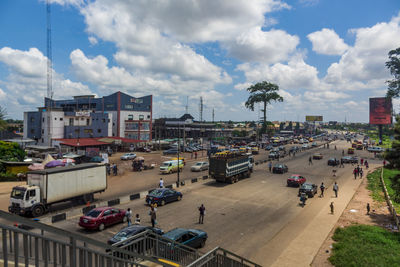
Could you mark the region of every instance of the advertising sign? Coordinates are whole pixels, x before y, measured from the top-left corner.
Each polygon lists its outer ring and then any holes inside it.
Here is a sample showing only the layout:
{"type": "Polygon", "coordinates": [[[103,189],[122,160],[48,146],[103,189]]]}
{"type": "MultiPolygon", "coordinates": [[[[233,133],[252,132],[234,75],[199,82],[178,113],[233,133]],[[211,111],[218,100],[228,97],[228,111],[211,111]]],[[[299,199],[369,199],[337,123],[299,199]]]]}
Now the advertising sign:
{"type": "Polygon", "coordinates": [[[90,112],[88,111],[78,111],[74,114],[77,116],[90,117],[90,112]]]}
{"type": "Polygon", "coordinates": [[[319,121],[323,121],[323,116],[306,116],[306,121],[309,122],[319,121]]]}
{"type": "Polygon", "coordinates": [[[391,124],[392,122],[392,103],[391,98],[381,97],[377,98],[370,98],[370,116],[369,123],[371,124],[380,125],[384,125],[391,124]]]}

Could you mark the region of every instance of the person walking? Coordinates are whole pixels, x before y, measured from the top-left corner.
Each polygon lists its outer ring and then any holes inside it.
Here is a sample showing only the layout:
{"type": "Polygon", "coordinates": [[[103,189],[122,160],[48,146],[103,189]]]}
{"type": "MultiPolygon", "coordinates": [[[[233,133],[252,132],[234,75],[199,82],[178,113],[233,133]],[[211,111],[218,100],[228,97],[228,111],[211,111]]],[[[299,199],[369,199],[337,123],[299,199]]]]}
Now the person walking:
{"type": "Polygon", "coordinates": [[[125,214],[125,215],[127,218],[128,227],[129,226],[131,226],[132,222],[132,212],[130,208],[128,208],[125,214]]]}
{"type": "Polygon", "coordinates": [[[368,202],[366,207],[367,211],[367,215],[369,215],[370,211],[370,205],[368,202]]]}
{"type": "Polygon", "coordinates": [[[363,165],[364,161],[364,159],[362,157],[360,160],[360,164],[363,165]]]}
{"type": "Polygon", "coordinates": [[[360,179],[364,178],[363,177],[363,170],[364,169],[360,168],[359,173],[360,179]]]}
{"type": "Polygon", "coordinates": [[[386,162],[386,160],[383,160],[383,165],[385,168],[386,162]]]}
{"type": "Polygon", "coordinates": [[[337,182],[335,182],[333,186],[333,190],[335,194],[336,199],[338,196],[338,192],[339,188],[337,182]]]}
{"type": "Polygon", "coordinates": [[[344,156],[344,150],[342,150],[342,156],[344,156]]]}
{"type": "Polygon", "coordinates": [[[355,168],[353,169],[354,179],[358,178],[357,177],[357,169],[355,168]]]}
{"type": "Polygon", "coordinates": [[[324,193],[325,187],[324,183],[322,182],[320,186],[320,192],[321,190],[320,197],[324,197],[324,193]]]}
{"type": "Polygon", "coordinates": [[[270,160],[268,164],[269,170],[269,172],[272,172],[272,163],[270,160]]]}
{"type": "Polygon", "coordinates": [[[197,150],[195,153],[195,159],[197,159],[197,150]]]}
{"type": "Polygon", "coordinates": [[[368,161],[364,161],[366,162],[364,163],[367,170],[368,170],[369,166],[368,161]]]}
{"type": "Polygon", "coordinates": [[[198,208],[199,212],[199,224],[203,224],[205,212],[207,212],[204,210],[206,210],[203,204],[200,204],[202,205],[198,208]]]}
{"type": "Polygon", "coordinates": [[[160,178],[159,185],[160,188],[164,188],[164,182],[163,178],[160,178]]]}
{"type": "Polygon", "coordinates": [[[154,228],[157,223],[156,220],[156,211],[154,207],[155,206],[151,206],[151,211],[150,209],[149,213],[151,220],[152,227],[154,228]]]}
{"type": "Polygon", "coordinates": [[[343,168],[342,167],[344,168],[344,163],[342,158],[341,157],[339,168],[343,168]]]}
{"type": "Polygon", "coordinates": [[[116,163],[114,163],[113,168],[113,172],[114,176],[116,176],[118,172],[117,166],[116,163]]]}
{"type": "Polygon", "coordinates": [[[331,202],[330,204],[330,208],[331,214],[334,214],[334,204],[333,203],[335,202],[331,202]]]}
{"type": "Polygon", "coordinates": [[[310,155],[309,160],[309,165],[313,165],[312,161],[312,157],[310,155]]]}
{"type": "Polygon", "coordinates": [[[140,225],[140,219],[139,214],[136,214],[134,224],[136,225],[140,225]]]}

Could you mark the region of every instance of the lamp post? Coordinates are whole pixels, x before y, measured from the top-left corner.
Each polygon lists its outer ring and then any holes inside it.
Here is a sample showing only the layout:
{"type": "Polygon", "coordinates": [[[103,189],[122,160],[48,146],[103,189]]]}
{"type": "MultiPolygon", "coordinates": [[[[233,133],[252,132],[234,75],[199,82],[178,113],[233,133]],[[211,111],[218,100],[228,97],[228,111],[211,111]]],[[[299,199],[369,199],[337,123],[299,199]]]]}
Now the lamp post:
{"type": "Polygon", "coordinates": [[[179,167],[180,161],[180,124],[178,120],[178,146],[177,157],[178,161],[177,163],[178,167],[177,176],[177,187],[179,187],[180,181],[180,165],[179,167]]]}

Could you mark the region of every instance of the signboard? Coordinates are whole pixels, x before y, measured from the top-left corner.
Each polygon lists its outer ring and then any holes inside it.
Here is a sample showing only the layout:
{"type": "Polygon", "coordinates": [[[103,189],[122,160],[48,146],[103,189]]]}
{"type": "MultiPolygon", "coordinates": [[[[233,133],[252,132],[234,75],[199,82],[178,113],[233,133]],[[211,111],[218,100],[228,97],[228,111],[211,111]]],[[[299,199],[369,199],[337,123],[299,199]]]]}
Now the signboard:
{"type": "Polygon", "coordinates": [[[99,156],[99,148],[93,147],[87,147],[86,150],[86,156],[90,157],[99,156]]]}
{"type": "Polygon", "coordinates": [[[106,153],[102,153],[100,156],[104,159],[103,162],[104,163],[108,164],[109,162],[108,154],[106,153]]]}
{"type": "Polygon", "coordinates": [[[391,98],[381,97],[377,98],[370,98],[370,117],[369,122],[370,124],[383,125],[391,124],[392,122],[392,103],[391,98]]]}
{"type": "Polygon", "coordinates": [[[77,116],[90,117],[90,112],[88,111],[79,111],[75,113],[75,116],[77,116]]]}
{"type": "Polygon", "coordinates": [[[130,101],[131,103],[135,103],[138,104],[143,103],[143,99],[137,98],[131,98],[130,101]]]}
{"type": "Polygon", "coordinates": [[[306,121],[310,122],[319,121],[323,121],[323,116],[306,116],[306,121]]]}

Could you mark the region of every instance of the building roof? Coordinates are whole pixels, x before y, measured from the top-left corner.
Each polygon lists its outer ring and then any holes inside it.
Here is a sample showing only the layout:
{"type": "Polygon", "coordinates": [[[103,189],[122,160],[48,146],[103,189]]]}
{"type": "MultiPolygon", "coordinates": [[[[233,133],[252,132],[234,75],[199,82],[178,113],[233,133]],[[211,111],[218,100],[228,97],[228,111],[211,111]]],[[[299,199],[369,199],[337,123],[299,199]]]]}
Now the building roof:
{"type": "Polygon", "coordinates": [[[54,139],[58,141],[63,145],[77,147],[95,146],[104,145],[109,145],[110,143],[117,142],[122,143],[120,142],[127,143],[133,143],[146,142],[144,141],[131,139],[119,137],[101,137],[97,138],[81,138],[61,139],[54,139]]]}

